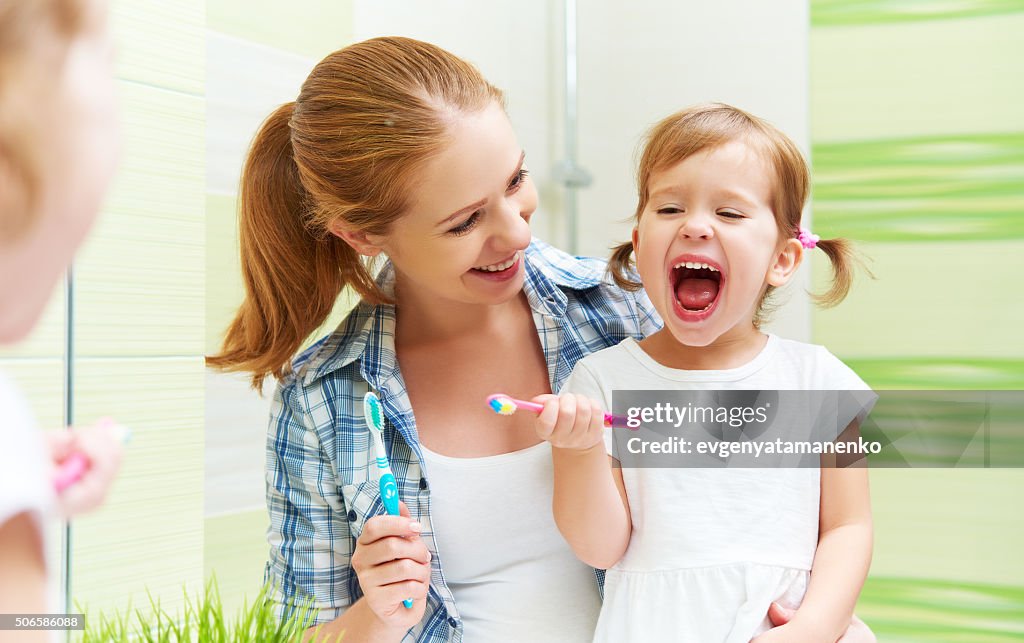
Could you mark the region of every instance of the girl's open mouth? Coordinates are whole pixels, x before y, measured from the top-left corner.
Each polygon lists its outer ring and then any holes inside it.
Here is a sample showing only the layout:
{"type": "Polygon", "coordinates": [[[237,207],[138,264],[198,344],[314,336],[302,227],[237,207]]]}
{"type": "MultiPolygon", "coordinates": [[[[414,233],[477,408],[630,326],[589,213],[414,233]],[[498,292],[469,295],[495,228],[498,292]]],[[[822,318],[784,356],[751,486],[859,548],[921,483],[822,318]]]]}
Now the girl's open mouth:
{"type": "Polygon", "coordinates": [[[721,269],[715,264],[704,260],[678,261],[670,270],[670,278],[674,294],[674,312],[685,321],[699,321],[709,316],[716,306],[720,295],[723,276],[721,269]]]}

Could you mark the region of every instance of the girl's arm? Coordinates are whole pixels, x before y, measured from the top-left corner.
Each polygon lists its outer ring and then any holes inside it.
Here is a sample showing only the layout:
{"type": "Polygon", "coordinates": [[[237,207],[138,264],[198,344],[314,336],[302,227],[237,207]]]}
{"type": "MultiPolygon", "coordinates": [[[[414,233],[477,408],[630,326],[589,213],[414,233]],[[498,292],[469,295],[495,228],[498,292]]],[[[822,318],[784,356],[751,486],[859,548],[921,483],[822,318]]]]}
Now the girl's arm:
{"type": "MultiPolygon", "coordinates": [[[[757,643],[779,640],[836,641],[846,631],[850,624],[856,602],[870,566],[873,538],[867,468],[865,459],[847,468],[836,468],[834,460],[822,457],[819,540],[811,571],[809,587],[801,605],[790,622],[755,639],[757,643]]],[[[859,431],[854,423],[837,441],[845,441],[851,433],[855,441],[859,431]]]]}
{"type": "Polygon", "coordinates": [[[628,545],[631,531],[630,516],[620,469],[613,467],[605,447],[603,411],[597,402],[581,395],[566,394],[559,397],[548,395],[535,398],[545,406],[537,420],[537,434],[552,444],[554,477],[553,508],[556,525],[579,559],[595,568],[606,569],[619,561],[628,545]]]}
{"type": "MultiPolygon", "coordinates": [[[[51,611],[47,601],[46,566],[43,552],[42,535],[36,522],[28,512],[22,512],[5,521],[0,523],[0,607],[0,614],[43,614],[51,611]]],[[[44,631],[0,631],[0,642],[10,643],[32,641],[45,642],[51,640],[49,633],[44,631]]]]}
{"type": "Polygon", "coordinates": [[[554,517],[559,530],[580,560],[595,568],[606,569],[617,563],[624,554],[631,535],[631,526],[628,503],[622,481],[621,470],[607,454],[603,441],[587,450],[577,450],[553,447],[554,484],[553,501],[554,517]]]}

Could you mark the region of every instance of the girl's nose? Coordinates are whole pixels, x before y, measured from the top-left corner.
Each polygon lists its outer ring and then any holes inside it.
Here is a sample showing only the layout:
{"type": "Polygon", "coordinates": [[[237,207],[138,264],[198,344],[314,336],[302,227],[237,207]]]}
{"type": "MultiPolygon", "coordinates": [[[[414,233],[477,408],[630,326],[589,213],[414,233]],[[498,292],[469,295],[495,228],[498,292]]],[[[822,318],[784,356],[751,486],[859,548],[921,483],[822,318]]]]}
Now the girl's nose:
{"type": "Polygon", "coordinates": [[[685,239],[701,239],[706,240],[711,239],[714,235],[714,230],[708,218],[700,214],[696,214],[685,217],[681,225],[679,231],[680,236],[685,239]]]}

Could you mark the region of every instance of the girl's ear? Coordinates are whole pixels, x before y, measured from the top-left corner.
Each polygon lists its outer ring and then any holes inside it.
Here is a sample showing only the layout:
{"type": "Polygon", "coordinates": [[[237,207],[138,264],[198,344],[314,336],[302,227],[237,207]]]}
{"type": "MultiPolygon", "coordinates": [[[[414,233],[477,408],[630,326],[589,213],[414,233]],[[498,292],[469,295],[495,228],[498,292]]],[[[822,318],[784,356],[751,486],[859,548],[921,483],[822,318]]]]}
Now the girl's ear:
{"type": "Polygon", "coordinates": [[[780,287],[786,284],[795,273],[802,261],[803,253],[803,248],[799,240],[792,238],[786,240],[769,269],[766,280],[769,285],[776,287],[780,287]]]}
{"type": "Polygon", "coordinates": [[[638,255],[639,249],[639,244],[638,227],[634,227],[632,231],[632,240],[634,261],[638,255]]]}
{"type": "Polygon", "coordinates": [[[329,229],[332,234],[340,238],[357,252],[362,255],[371,257],[376,256],[384,251],[383,245],[383,238],[363,231],[357,231],[346,228],[340,221],[330,224],[329,229]]]}

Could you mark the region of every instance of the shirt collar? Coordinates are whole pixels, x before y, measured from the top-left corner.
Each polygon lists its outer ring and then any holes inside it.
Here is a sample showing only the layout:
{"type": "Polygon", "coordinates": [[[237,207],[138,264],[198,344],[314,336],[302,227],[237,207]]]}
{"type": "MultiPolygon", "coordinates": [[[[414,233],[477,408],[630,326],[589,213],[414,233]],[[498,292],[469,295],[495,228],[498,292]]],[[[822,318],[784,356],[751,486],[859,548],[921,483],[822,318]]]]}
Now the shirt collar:
{"type": "MultiPolygon", "coordinates": [[[[398,372],[394,341],[396,318],[395,305],[371,305],[360,301],[339,328],[296,360],[294,367],[305,385],[361,359],[361,374],[375,389],[398,372]]],[[[534,238],[524,254],[525,277],[524,288],[531,310],[558,320],[564,316],[569,301],[564,289],[583,290],[597,286],[603,280],[603,274],[591,260],[581,260],[556,249],[542,241],[534,238]]],[[[377,276],[377,284],[386,295],[393,296],[395,273],[391,263],[387,262],[377,276]]]]}

